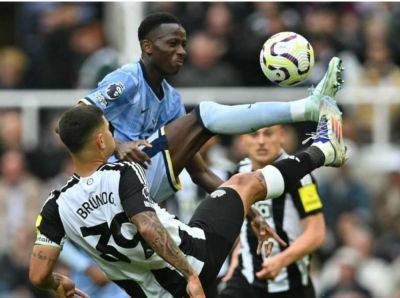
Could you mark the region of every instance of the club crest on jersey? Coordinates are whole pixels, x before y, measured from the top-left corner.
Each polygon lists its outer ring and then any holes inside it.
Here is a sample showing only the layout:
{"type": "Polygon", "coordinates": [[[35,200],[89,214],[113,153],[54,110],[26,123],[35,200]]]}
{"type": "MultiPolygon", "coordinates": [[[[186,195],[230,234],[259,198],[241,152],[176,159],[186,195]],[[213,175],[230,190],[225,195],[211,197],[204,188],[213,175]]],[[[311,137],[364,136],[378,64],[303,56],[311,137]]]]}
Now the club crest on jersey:
{"type": "Polygon", "coordinates": [[[211,193],[210,197],[211,195],[211,198],[219,198],[225,195],[226,193],[226,191],[221,189],[219,189],[217,190],[212,193],[211,193]]]}
{"type": "Polygon", "coordinates": [[[118,98],[122,93],[124,88],[124,84],[120,83],[112,83],[114,84],[110,84],[107,88],[107,94],[110,100],[112,100],[118,98]]]}
{"type": "Polygon", "coordinates": [[[147,201],[152,202],[152,200],[150,196],[150,192],[147,186],[144,186],[142,190],[142,193],[144,197],[147,201]]]}

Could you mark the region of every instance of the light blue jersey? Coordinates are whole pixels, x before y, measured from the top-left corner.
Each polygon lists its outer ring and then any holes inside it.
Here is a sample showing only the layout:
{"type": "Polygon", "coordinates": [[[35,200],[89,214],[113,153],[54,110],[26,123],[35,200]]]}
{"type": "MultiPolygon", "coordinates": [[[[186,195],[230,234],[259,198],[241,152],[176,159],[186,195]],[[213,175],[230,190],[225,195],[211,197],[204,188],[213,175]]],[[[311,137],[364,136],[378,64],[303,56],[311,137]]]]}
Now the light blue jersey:
{"type": "MultiPolygon", "coordinates": [[[[165,200],[181,188],[179,178],[174,174],[172,162],[163,126],[185,114],[185,109],[179,93],[163,79],[162,86],[162,94],[158,94],[151,88],[143,63],[139,61],[125,65],[109,74],[99,83],[97,89],[80,101],[87,104],[94,104],[103,110],[105,116],[114,129],[113,134],[116,139],[124,141],[132,141],[140,139],[147,139],[154,147],[142,149],[151,157],[152,164],[146,171],[152,197],[158,202],[165,200]]],[[[113,157],[109,160],[113,162],[117,159],[113,157]]]]}
{"type": "Polygon", "coordinates": [[[163,79],[162,86],[163,94],[158,96],[150,86],[142,62],[136,62],[127,64],[107,75],[98,85],[97,89],[85,97],[86,100],[102,109],[106,117],[114,129],[114,137],[119,140],[125,141],[129,141],[141,139],[146,139],[163,126],[185,114],[185,109],[181,100],[180,94],[163,79]]]}

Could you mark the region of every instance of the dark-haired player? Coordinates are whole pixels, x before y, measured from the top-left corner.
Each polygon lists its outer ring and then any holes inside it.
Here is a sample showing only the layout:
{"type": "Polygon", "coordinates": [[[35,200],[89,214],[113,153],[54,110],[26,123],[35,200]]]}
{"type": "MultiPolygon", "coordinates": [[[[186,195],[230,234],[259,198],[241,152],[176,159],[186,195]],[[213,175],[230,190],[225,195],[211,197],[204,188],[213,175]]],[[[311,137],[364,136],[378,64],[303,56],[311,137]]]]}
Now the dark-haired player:
{"type": "Polygon", "coordinates": [[[156,204],[151,197],[143,168],[135,162],[106,163],[115,150],[115,142],[108,123],[99,107],[78,105],[63,114],[58,125],[58,133],[71,155],[76,172],[64,187],[52,193],[45,203],[36,223],[38,235],[31,257],[29,278],[33,284],[44,289],[58,291],[62,297],[72,297],[76,294],[84,296],[67,277],[53,273],[53,268],[60,252],[63,240],[66,236],[87,252],[110,278],[133,297],[181,297],[187,294],[191,297],[205,297],[202,289],[215,279],[222,264],[238,236],[244,218],[254,202],[267,198],[272,199],[281,195],[285,189],[316,168],[325,165],[342,166],[346,155],[341,133],[341,115],[335,104],[325,101],[321,109],[321,115],[316,133],[313,137],[314,143],[305,151],[296,155],[291,159],[282,160],[254,172],[237,174],[223,184],[199,205],[187,226],[156,204]]]}
{"type": "Polygon", "coordinates": [[[209,170],[197,152],[204,143],[214,134],[239,134],[251,132],[260,128],[276,124],[303,121],[318,121],[320,113],[320,106],[325,96],[334,97],[341,86],[341,60],[334,57],[329,65],[328,72],[309,97],[291,102],[261,102],[253,104],[230,106],[209,102],[203,102],[193,111],[185,116],[185,110],[178,92],[165,81],[165,76],[176,74],[183,65],[186,55],[186,33],[178,19],[167,13],[156,13],[145,18],[140,25],[138,32],[142,53],[140,61],[127,64],[106,76],[99,84],[97,89],[79,101],[88,104],[93,104],[101,108],[113,129],[113,134],[117,142],[118,157],[125,160],[140,162],[145,168],[150,155],[152,164],[146,172],[152,196],[158,203],[167,198],[181,187],[178,176],[185,167],[193,181],[208,192],[215,190],[223,182],[209,170]],[[152,147],[148,147],[150,142],[152,147]]]}

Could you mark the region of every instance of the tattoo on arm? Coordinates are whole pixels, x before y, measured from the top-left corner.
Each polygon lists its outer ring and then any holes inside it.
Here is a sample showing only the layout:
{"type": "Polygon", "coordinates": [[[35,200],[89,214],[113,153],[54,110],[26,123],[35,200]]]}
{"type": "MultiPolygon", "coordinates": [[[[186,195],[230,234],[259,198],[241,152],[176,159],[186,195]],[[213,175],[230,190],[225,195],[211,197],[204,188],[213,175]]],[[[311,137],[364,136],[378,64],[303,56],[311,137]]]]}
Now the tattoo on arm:
{"type": "Polygon", "coordinates": [[[171,237],[159,220],[155,212],[151,211],[146,211],[135,215],[132,217],[132,221],[137,227],[139,231],[144,231],[140,234],[157,254],[183,274],[186,279],[195,272],[194,271],[188,262],[185,256],[171,237]]]}
{"type": "MultiPolygon", "coordinates": [[[[51,273],[47,278],[42,284],[40,288],[47,290],[52,290],[56,291],[60,283],[61,279],[57,273],[51,273]]],[[[52,268],[58,259],[54,258],[53,258],[49,256],[44,252],[40,250],[38,251],[33,251],[32,254],[32,258],[35,258],[45,263],[44,265],[52,268]]]]}
{"type": "Polygon", "coordinates": [[[33,252],[32,254],[32,257],[39,259],[39,260],[47,263],[47,265],[51,265],[54,264],[57,260],[50,257],[45,254],[41,251],[37,252],[33,252]]]}

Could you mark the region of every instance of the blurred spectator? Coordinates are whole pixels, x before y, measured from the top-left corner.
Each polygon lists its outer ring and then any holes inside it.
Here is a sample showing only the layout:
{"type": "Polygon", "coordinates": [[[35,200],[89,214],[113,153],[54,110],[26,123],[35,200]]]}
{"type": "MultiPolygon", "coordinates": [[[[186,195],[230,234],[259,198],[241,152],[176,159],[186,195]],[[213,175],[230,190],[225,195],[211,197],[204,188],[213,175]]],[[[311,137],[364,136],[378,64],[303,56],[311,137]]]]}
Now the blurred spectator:
{"type": "Polygon", "coordinates": [[[328,181],[320,183],[320,193],[323,200],[324,207],[324,213],[327,224],[327,227],[334,227],[340,215],[350,212],[354,212],[359,218],[368,223],[372,221],[372,198],[370,193],[364,184],[357,180],[354,176],[350,174],[348,166],[345,166],[334,171],[333,176],[328,181]]]}
{"type": "Polygon", "coordinates": [[[10,47],[6,47],[0,48],[0,89],[18,89],[25,88],[26,84],[25,80],[29,62],[27,57],[19,48],[8,46],[10,47]]]}
{"type": "Polygon", "coordinates": [[[92,89],[96,87],[98,82],[102,80],[104,76],[116,69],[119,65],[118,61],[119,57],[118,52],[112,48],[106,47],[106,40],[103,29],[102,24],[98,22],[92,22],[92,23],[77,29],[73,32],[71,41],[73,50],[82,57],[83,62],[79,70],[78,87],[81,88],[92,89]]]}
{"type": "Polygon", "coordinates": [[[219,47],[220,52],[221,50],[221,59],[225,61],[232,62],[233,56],[232,58],[234,43],[233,45],[235,32],[234,30],[233,17],[227,3],[212,3],[208,9],[205,19],[205,30],[210,37],[218,41],[219,47]]]}
{"type": "Polygon", "coordinates": [[[76,86],[77,78],[77,64],[80,63],[71,47],[70,42],[72,31],[75,27],[86,24],[98,16],[98,12],[95,3],[63,3],[31,3],[21,4],[18,8],[16,22],[19,29],[18,33],[21,46],[26,50],[32,62],[31,76],[35,81],[35,88],[72,88],[76,86]]]}
{"type": "Polygon", "coordinates": [[[56,176],[62,169],[64,161],[69,159],[65,146],[62,143],[59,137],[55,132],[55,128],[58,122],[58,114],[53,111],[51,113],[47,113],[50,119],[43,119],[47,117],[42,117],[42,121],[44,124],[44,128],[41,134],[41,146],[35,148],[27,153],[28,166],[31,172],[36,176],[42,179],[47,179],[56,176]]]}
{"type": "Polygon", "coordinates": [[[358,282],[357,277],[358,266],[360,265],[361,257],[357,251],[351,248],[343,247],[336,254],[331,262],[335,262],[338,269],[338,279],[336,283],[327,289],[322,293],[321,298],[373,298],[372,294],[364,287],[358,282]]]}
{"type": "Polygon", "coordinates": [[[189,60],[179,73],[171,80],[177,86],[191,86],[198,87],[215,86],[222,87],[240,85],[240,77],[232,66],[229,65],[220,61],[221,56],[223,53],[218,41],[201,32],[197,34],[189,39],[189,60]]]}
{"type": "Polygon", "coordinates": [[[1,174],[0,181],[0,250],[6,247],[8,242],[16,236],[17,231],[21,228],[25,227],[33,232],[36,217],[39,213],[42,204],[41,187],[40,183],[26,171],[24,156],[22,152],[17,150],[8,150],[1,156],[0,163],[1,174]]]}
{"type": "Polygon", "coordinates": [[[22,146],[22,120],[19,112],[13,111],[7,111],[1,113],[0,122],[0,153],[5,150],[12,149],[20,149],[22,146]]]}

